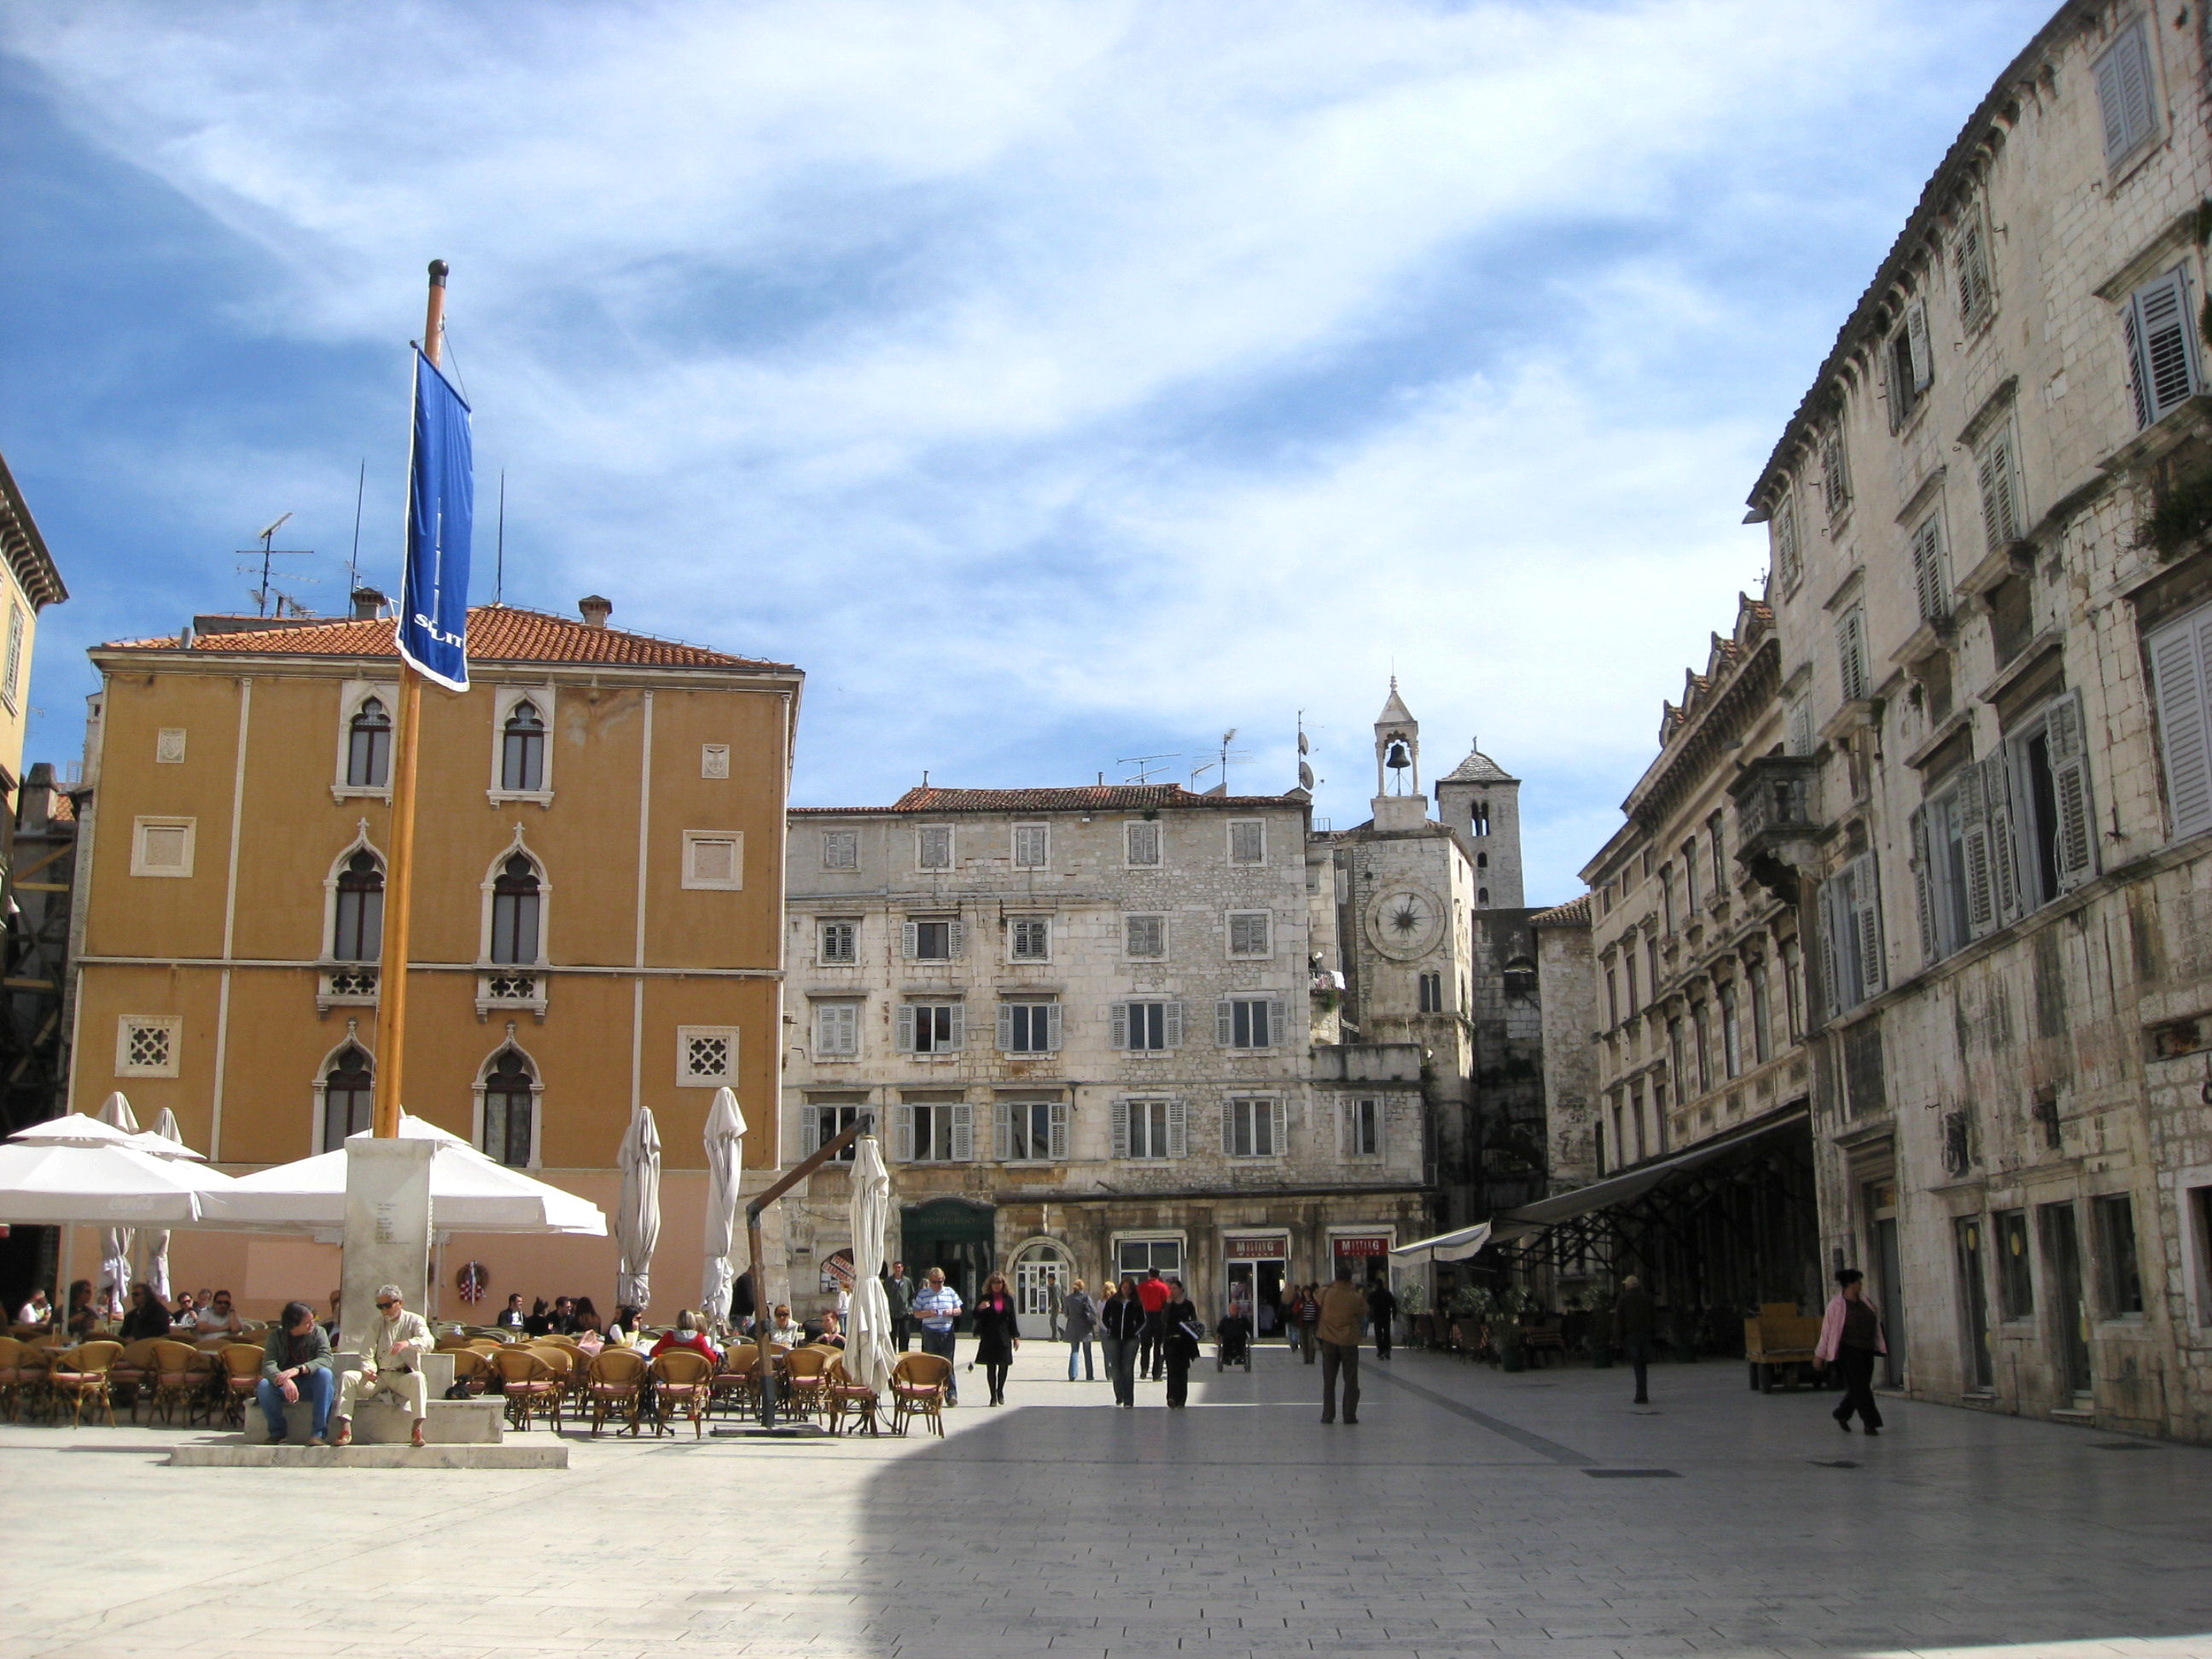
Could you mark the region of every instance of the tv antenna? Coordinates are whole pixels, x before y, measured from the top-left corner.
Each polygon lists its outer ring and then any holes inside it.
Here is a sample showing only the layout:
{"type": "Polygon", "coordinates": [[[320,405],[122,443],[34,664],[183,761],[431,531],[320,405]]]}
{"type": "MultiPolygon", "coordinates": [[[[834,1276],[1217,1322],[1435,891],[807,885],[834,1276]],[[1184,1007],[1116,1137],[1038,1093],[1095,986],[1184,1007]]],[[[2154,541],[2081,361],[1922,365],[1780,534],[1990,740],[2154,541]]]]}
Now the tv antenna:
{"type": "Polygon", "coordinates": [[[1219,777],[1218,787],[1223,794],[1227,794],[1228,769],[1231,763],[1240,763],[1251,758],[1248,751],[1233,751],[1231,745],[1237,736],[1237,728],[1230,728],[1222,734],[1216,759],[1204,763],[1192,770],[1191,780],[1194,785],[1206,773],[1218,769],[1219,777]]]}
{"type": "Polygon", "coordinates": [[[1139,769],[1136,775],[1124,780],[1127,784],[1144,785],[1151,782],[1153,771],[1164,771],[1169,769],[1156,763],[1183,757],[1180,753],[1132,757],[1117,758],[1116,765],[1133,765],[1139,769]]]}
{"type": "MultiPolygon", "coordinates": [[[[239,550],[240,557],[252,558],[258,551],[260,585],[252,592],[257,604],[258,616],[270,617],[272,599],[276,605],[276,615],[284,616],[287,605],[294,617],[311,614],[296,598],[271,587],[272,562],[276,557],[313,557],[314,550],[277,550],[273,547],[274,535],[295,514],[289,510],[254,535],[262,544],[258,550],[239,550]]],[[[288,576],[288,581],[313,584],[320,580],[309,575],[288,576]]],[[[254,568],[251,564],[236,567],[241,574],[251,574],[254,568]]]]}

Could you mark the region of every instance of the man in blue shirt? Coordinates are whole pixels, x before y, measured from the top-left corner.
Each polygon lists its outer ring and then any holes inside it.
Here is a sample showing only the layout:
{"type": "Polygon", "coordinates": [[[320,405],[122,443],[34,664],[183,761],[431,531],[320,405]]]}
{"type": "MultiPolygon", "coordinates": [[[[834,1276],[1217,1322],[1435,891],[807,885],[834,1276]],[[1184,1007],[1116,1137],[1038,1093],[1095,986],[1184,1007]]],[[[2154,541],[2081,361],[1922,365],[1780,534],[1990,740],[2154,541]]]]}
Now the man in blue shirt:
{"type": "MultiPolygon", "coordinates": [[[[947,1285],[943,1268],[933,1267],[928,1270],[924,1288],[915,1296],[912,1309],[921,1322],[921,1351],[943,1357],[950,1363],[956,1362],[955,1322],[964,1306],[958,1293],[947,1285]]],[[[957,1406],[957,1364],[948,1384],[946,1405],[957,1406]]]]}

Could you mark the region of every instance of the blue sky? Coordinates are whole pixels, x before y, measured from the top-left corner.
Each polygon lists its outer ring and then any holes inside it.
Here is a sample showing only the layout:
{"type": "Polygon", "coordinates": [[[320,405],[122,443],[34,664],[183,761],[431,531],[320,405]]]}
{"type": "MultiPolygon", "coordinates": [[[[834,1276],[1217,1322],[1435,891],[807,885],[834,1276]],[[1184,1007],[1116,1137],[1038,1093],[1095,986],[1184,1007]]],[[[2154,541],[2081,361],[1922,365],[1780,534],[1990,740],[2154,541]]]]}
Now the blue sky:
{"type": "Polygon", "coordinates": [[[1121,778],[1122,757],[1178,753],[1189,769],[1236,727],[1239,792],[1290,787],[1299,710],[1316,744],[1317,814],[1344,826],[1366,817],[1371,722],[1395,671],[1439,774],[1472,738],[1523,779],[1532,903],[1565,899],[1652,752],[1660,708],[1764,570],[1764,534],[1739,522],[1758,465],[1951,137],[2050,9],[2045,0],[1646,0],[1646,3],[969,3],[16,7],[0,15],[0,442],[73,592],[41,625],[32,757],[77,754],[90,645],[246,604],[237,550],[280,512],[309,605],[340,609],[364,459],[363,570],[396,582],[408,368],[427,259],[452,261],[452,361],[477,408],[481,600],[491,597],[495,479],[508,472],[506,599],[562,611],[597,589],[623,625],[799,664],[809,674],[796,800],[877,803],[920,779],[981,787],[1121,778]]]}

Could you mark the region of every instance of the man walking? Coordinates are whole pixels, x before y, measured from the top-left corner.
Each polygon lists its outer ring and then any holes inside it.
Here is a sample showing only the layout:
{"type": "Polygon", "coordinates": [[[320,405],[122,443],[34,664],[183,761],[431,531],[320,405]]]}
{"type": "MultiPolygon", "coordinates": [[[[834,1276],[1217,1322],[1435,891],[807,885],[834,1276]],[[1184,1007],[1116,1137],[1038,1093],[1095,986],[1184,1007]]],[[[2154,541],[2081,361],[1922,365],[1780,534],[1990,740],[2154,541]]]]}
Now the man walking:
{"type": "Polygon", "coordinates": [[[391,1394],[412,1418],[411,1445],[422,1449],[428,1399],[422,1360],[433,1346],[432,1335],[422,1316],[404,1309],[399,1287],[388,1283],[378,1288],[374,1300],[380,1316],[371,1322],[368,1350],[363,1353],[362,1369],[346,1378],[340,1391],[334,1422],[336,1446],[351,1443],[351,1416],[356,1403],[381,1393],[391,1394]]]}
{"type": "Polygon", "coordinates": [[[1634,1374],[1634,1404],[1649,1404],[1647,1381],[1656,1324],[1656,1309],[1651,1297],[1636,1275],[1625,1278],[1613,1310],[1614,1337],[1634,1374]]]}
{"type": "Polygon", "coordinates": [[[894,1346],[898,1352],[907,1352],[913,1323],[912,1314],[915,1290],[913,1281],[907,1276],[903,1261],[891,1262],[885,1275],[884,1287],[894,1346]]]}
{"type": "Polygon", "coordinates": [[[1138,1374],[1151,1380],[1159,1380],[1164,1375],[1166,1323],[1164,1312],[1170,1299],[1170,1289],[1157,1267],[1152,1267],[1136,1289],[1145,1316],[1139,1346],[1138,1374]]]}
{"type": "Polygon", "coordinates": [[[1387,1279],[1379,1279],[1370,1286],[1366,1297],[1368,1316],[1378,1359],[1386,1361],[1389,1358],[1393,1342],[1394,1323],[1399,1300],[1389,1288],[1387,1279]]]}
{"type": "Polygon", "coordinates": [[[943,1269],[933,1266],[928,1271],[924,1289],[914,1298],[913,1311],[921,1322],[921,1351],[941,1356],[954,1366],[948,1380],[946,1406],[957,1406],[957,1364],[955,1322],[964,1306],[959,1294],[947,1285],[943,1269]]]}
{"type": "Polygon", "coordinates": [[[1360,1323],[1367,1303],[1352,1282],[1352,1263],[1347,1260],[1338,1262],[1334,1279],[1319,1296],[1316,1335],[1321,1350],[1323,1386],[1323,1424],[1334,1423],[1336,1414],[1338,1377],[1342,1372],[1344,1417],[1346,1425],[1356,1424],[1360,1392],[1358,1380],[1360,1323]]]}

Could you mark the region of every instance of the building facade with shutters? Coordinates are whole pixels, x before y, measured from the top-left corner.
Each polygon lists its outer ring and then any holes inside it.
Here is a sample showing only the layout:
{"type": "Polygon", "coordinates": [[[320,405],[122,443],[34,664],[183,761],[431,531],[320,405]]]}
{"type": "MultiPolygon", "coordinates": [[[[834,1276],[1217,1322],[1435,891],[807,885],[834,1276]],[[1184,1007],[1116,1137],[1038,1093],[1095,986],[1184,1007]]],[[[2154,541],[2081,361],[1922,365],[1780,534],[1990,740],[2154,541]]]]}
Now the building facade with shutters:
{"type": "Polygon", "coordinates": [[[1744,836],[1805,889],[1797,925],[1816,940],[1809,990],[1824,1267],[1863,1266],[1890,1325],[1889,1381],[1918,1396],[2203,1440],[2212,1433],[2212,410],[2204,334],[2212,185],[2205,23],[2200,10],[2125,3],[2063,6],[1997,81],[1938,168],[1756,482],[1751,516],[1767,526],[1785,772],[1769,772],[1778,794],[1738,794],[1744,836]]]}
{"type": "MultiPolygon", "coordinates": [[[[878,1121],[902,1215],[892,1247],[915,1273],[939,1264],[969,1298],[994,1268],[1016,1286],[1026,1332],[1049,1330],[1054,1287],[1154,1266],[1184,1278],[1210,1322],[1232,1297],[1251,1298],[1267,1327],[1285,1283],[1327,1278],[1340,1255],[1374,1265],[1424,1223],[1425,1123],[1418,1075],[1316,1091],[1315,1041],[1334,1030],[1331,1000],[1315,996],[1311,915],[1328,866],[1309,861],[1310,807],[1304,795],[1229,797],[1152,785],[1024,790],[915,789],[889,807],[791,813],[784,1133],[799,1156],[867,1111],[878,1121]]],[[[850,1271],[848,1181],[832,1166],[787,1208],[784,1253],[794,1306],[808,1312],[850,1271]]]]}
{"type": "MultiPolygon", "coordinates": [[[[783,814],[801,678],[795,669],[611,629],[606,600],[591,599],[574,619],[497,605],[471,611],[471,690],[423,691],[405,1109],[614,1213],[617,1152],[635,1103],[654,1110],[664,1151],[664,1240],[699,1236],[705,1197],[703,1125],[715,1087],[733,1086],[749,1118],[747,1168],[776,1167],[783,814]]],[[[119,1089],[144,1123],[172,1107],[189,1143],[234,1173],[331,1151],[370,1123],[398,672],[391,620],[365,592],[350,620],[202,617],[179,635],[99,647],[76,838],[71,1104],[91,1112],[119,1089]]],[[[443,1242],[441,1310],[465,1316],[454,1276],[469,1261],[487,1269],[490,1297],[611,1293],[613,1257],[605,1240],[457,1237],[443,1242]]],[[[337,1281],[333,1247],[189,1232],[171,1246],[179,1282],[228,1285],[256,1311],[298,1295],[319,1301],[337,1281]]],[[[686,1272],[670,1307],[697,1294],[686,1272]]]]}

